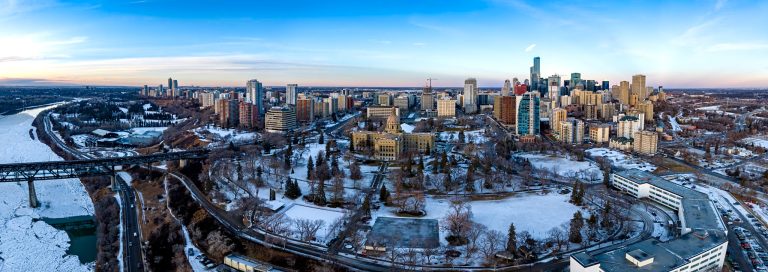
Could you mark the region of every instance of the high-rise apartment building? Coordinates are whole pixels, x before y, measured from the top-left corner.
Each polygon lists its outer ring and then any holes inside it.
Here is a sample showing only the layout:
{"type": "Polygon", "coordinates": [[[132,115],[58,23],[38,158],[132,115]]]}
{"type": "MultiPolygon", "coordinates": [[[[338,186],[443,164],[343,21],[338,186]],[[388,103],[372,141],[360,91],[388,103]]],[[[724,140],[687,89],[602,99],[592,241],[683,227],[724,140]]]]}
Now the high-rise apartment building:
{"type": "Polygon", "coordinates": [[[638,110],[644,113],[645,119],[644,121],[648,122],[652,122],[654,119],[654,107],[652,102],[647,100],[646,101],[640,102],[639,103],[637,107],[638,110]]]}
{"type": "Polygon", "coordinates": [[[658,132],[648,131],[638,131],[634,133],[634,140],[632,146],[633,151],[641,154],[648,155],[653,155],[657,152],[658,136],[658,132]]]}
{"type": "Polygon", "coordinates": [[[399,108],[390,106],[368,106],[367,109],[367,118],[371,120],[379,121],[383,121],[387,119],[391,114],[393,109],[395,109],[395,113],[398,118],[400,118],[400,112],[399,108]]]}
{"type": "Polygon", "coordinates": [[[570,83],[571,87],[571,89],[576,89],[578,85],[584,86],[584,83],[582,82],[581,75],[580,73],[571,73],[570,83]]]}
{"type": "Polygon", "coordinates": [[[463,96],[463,107],[465,113],[475,113],[478,107],[477,104],[478,93],[477,84],[477,80],[474,78],[469,78],[465,80],[463,96]]]}
{"type": "Polygon", "coordinates": [[[514,125],[516,120],[516,102],[515,104],[516,96],[499,96],[494,98],[494,117],[501,123],[507,125],[514,125]]]}
{"type": "Polygon", "coordinates": [[[248,103],[242,100],[239,104],[239,126],[245,129],[254,129],[258,127],[259,121],[258,110],[254,104],[248,103]]]}
{"type": "Polygon", "coordinates": [[[630,139],[634,137],[634,133],[641,130],[643,121],[638,118],[639,117],[633,116],[622,116],[618,122],[617,133],[617,137],[622,137],[630,139]]]}
{"type": "Polygon", "coordinates": [[[286,89],[286,104],[289,105],[296,105],[297,99],[297,91],[298,85],[296,84],[287,84],[286,89]]]}
{"type": "Polygon", "coordinates": [[[533,91],[516,97],[516,111],[517,117],[516,134],[521,136],[526,135],[538,135],[540,132],[540,123],[539,110],[540,96],[539,92],[533,91]]]}
{"type": "Polygon", "coordinates": [[[609,142],[610,138],[610,125],[606,124],[593,124],[595,125],[590,125],[589,130],[590,140],[595,143],[604,143],[609,142]]]}
{"type": "Polygon", "coordinates": [[[553,134],[555,134],[555,137],[559,139],[559,131],[558,124],[563,121],[567,120],[567,110],[563,108],[554,108],[551,115],[550,120],[550,126],[553,134]]]}
{"type": "Polygon", "coordinates": [[[296,115],[293,109],[289,107],[272,107],[265,115],[265,130],[269,132],[276,133],[286,133],[291,131],[296,128],[296,115]]]}
{"type": "Polygon", "coordinates": [[[247,100],[251,103],[257,106],[258,110],[259,116],[263,116],[265,112],[264,111],[263,101],[264,99],[264,92],[263,87],[261,82],[256,79],[252,79],[247,82],[247,100]]]}
{"type": "Polygon", "coordinates": [[[437,100],[437,116],[440,117],[454,117],[455,115],[455,110],[457,101],[454,99],[439,99],[441,100],[437,100]]]}
{"type": "Polygon", "coordinates": [[[202,108],[206,108],[214,106],[214,104],[217,98],[217,93],[211,92],[202,92],[198,94],[198,95],[201,105],[202,108]]]}
{"type": "Polygon", "coordinates": [[[234,99],[220,99],[216,101],[217,105],[217,112],[219,119],[219,126],[229,128],[237,127],[239,119],[239,114],[238,101],[234,99]]]}
{"type": "Polygon", "coordinates": [[[384,93],[383,94],[379,94],[377,97],[379,107],[380,106],[392,106],[392,97],[390,94],[384,93]]]}
{"type": "Polygon", "coordinates": [[[298,122],[307,123],[314,121],[314,102],[311,97],[305,98],[307,97],[297,98],[296,111],[296,117],[298,122]]]}
{"type": "Polygon", "coordinates": [[[581,120],[573,118],[567,118],[566,120],[559,123],[559,140],[564,143],[573,144],[579,144],[583,142],[584,130],[584,124],[581,120]]]}

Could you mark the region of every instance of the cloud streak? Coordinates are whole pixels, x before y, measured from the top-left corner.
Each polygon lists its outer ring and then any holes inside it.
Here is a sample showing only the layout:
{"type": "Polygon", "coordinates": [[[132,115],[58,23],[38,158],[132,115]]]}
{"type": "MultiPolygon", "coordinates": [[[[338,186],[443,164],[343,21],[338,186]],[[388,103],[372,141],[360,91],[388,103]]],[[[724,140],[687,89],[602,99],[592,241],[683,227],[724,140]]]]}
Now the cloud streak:
{"type": "Polygon", "coordinates": [[[534,44],[532,44],[525,48],[525,52],[531,52],[536,46],[535,42],[534,44]]]}

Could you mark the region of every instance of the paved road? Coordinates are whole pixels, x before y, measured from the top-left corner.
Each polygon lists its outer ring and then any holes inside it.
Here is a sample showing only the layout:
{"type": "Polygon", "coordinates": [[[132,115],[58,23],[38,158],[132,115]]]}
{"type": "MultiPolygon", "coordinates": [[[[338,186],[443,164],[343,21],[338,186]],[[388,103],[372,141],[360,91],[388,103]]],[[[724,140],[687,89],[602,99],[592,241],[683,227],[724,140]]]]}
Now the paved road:
{"type": "MultiPolygon", "coordinates": [[[[129,272],[144,271],[143,264],[143,254],[137,212],[135,208],[135,196],[132,188],[119,178],[115,178],[115,188],[120,196],[121,200],[121,218],[123,229],[123,239],[122,243],[124,256],[121,257],[124,259],[124,269],[129,272]]],[[[49,113],[43,117],[45,132],[54,143],[63,150],[74,157],[80,159],[91,159],[92,157],[68,146],[59,138],[53,132],[49,113]]]]}

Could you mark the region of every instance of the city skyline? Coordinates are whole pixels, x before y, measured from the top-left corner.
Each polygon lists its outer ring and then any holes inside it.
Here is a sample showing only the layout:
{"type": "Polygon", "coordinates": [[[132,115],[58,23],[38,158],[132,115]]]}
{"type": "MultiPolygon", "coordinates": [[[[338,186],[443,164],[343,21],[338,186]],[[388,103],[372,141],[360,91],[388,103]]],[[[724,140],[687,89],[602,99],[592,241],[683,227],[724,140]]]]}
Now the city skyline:
{"type": "Polygon", "coordinates": [[[506,79],[528,79],[534,57],[541,57],[541,79],[557,74],[565,78],[572,73],[581,73],[583,79],[608,80],[614,85],[637,74],[646,74],[648,87],[662,85],[668,88],[723,87],[768,87],[768,66],[759,60],[768,58],[768,34],[753,26],[768,25],[768,3],[755,1],[689,1],[672,3],[657,1],[619,5],[603,1],[547,4],[519,1],[469,1],[458,3],[394,1],[386,4],[340,1],[330,5],[304,1],[285,3],[235,3],[225,6],[203,1],[136,1],[125,3],[90,1],[39,1],[24,3],[11,0],[0,1],[0,85],[104,85],[157,86],[170,77],[180,80],[180,85],[221,86],[244,86],[249,79],[258,79],[266,86],[284,86],[289,83],[311,86],[412,87],[423,85],[428,77],[439,78],[432,83],[436,87],[459,87],[466,78],[477,78],[479,87],[501,87],[506,79]]]}

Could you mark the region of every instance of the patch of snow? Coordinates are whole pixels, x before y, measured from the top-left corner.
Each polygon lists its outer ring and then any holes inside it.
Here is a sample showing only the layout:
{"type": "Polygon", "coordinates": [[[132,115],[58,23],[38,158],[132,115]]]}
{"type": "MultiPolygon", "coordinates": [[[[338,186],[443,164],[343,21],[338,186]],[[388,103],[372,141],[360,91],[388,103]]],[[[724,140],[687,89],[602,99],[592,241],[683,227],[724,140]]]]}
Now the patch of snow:
{"type": "Polygon", "coordinates": [[[408,124],[401,124],[401,129],[406,133],[412,133],[415,128],[415,126],[408,124]]]}
{"type": "Polygon", "coordinates": [[[529,154],[518,155],[521,157],[527,158],[533,167],[555,173],[560,176],[565,177],[575,177],[586,181],[599,182],[602,180],[602,172],[596,163],[589,161],[578,161],[553,155],[535,154],[529,154]]]}
{"type": "Polygon", "coordinates": [[[630,157],[623,153],[619,151],[606,148],[593,148],[585,151],[592,157],[595,158],[599,157],[603,157],[609,160],[613,166],[625,169],[636,169],[649,172],[653,172],[657,167],[638,158],[630,157]]]}

